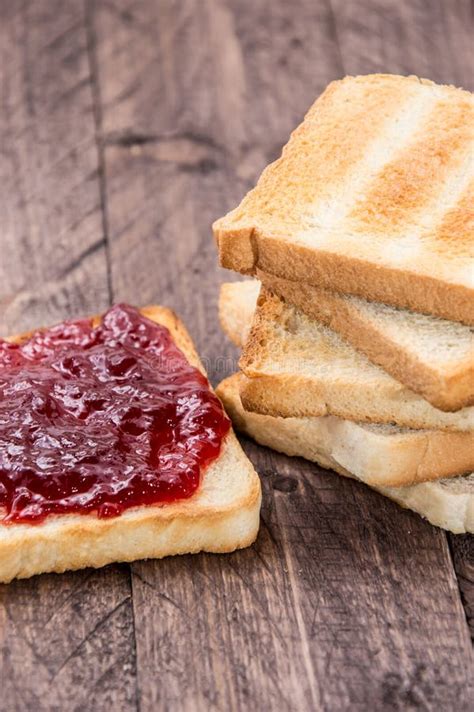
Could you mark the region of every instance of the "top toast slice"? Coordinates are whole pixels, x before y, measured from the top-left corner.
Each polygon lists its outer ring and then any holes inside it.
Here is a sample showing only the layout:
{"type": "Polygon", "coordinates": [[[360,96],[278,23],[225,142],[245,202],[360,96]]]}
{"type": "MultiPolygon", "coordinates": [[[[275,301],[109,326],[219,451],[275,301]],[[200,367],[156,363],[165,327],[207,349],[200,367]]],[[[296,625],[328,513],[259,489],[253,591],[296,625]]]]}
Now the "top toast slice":
{"type": "MultiPolygon", "coordinates": [[[[133,507],[114,517],[98,518],[94,513],[49,515],[41,524],[17,523],[2,524],[0,511],[0,582],[8,582],[14,578],[22,578],[45,572],[59,572],[91,566],[98,567],[116,561],[131,561],[142,558],[160,558],[165,556],[203,551],[223,553],[250,545],[258,533],[261,490],[258,476],[239,444],[231,429],[223,441],[220,455],[204,470],[198,490],[189,498],[168,503],[133,507]]],[[[143,315],[168,329],[176,345],[183,353],[190,364],[206,374],[188,332],[172,310],[158,306],[149,306],[140,310],[143,315]]],[[[30,335],[25,334],[9,339],[19,343],[30,335]]]]}
{"type": "Polygon", "coordinates": [[[294,131],[280,158],[265,169],[257,184],[237,208],[213,224],[222,266],[244,273],[254,273],[257,267],[274,275],[469,324],[474,323],[473,214],[474,174],[474,101],[471,93],[412,77],[369,75],[332,82],[311,108],[302,124],[294,131]]]}

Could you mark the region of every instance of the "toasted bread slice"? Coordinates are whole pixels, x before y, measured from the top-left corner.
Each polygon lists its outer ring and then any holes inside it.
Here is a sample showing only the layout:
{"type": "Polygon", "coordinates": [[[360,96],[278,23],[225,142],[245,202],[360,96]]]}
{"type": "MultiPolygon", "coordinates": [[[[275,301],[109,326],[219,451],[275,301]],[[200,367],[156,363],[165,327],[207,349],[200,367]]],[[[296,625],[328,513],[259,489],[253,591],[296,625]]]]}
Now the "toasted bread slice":
{"type": "MultiPolygon", "coordinates": [[[[419,483],[419,477],[428,468],[434,465],[439,454],[440,476],[450,456],[455,456],[456,444],[449,445],[429,454],[432,434],[402,430],[394,426],[371,426],[340,420],[331,416],[320,418],[277,418],[244,411],[239,395],[243,375],[238,374],[225,380],[218,386],[217,391],[237,429],[247,434],[259,443],[291,456],[300,456],[345,476],[357,478],[402,505],[415,511],[435,525],[456,533],[474,532],[474,474],[419,483]],[[401,480],[405,472],[409,473],[412,484],[396,487],[387,487],[386,482],[399,475],[401,480]]],[[[447,439],[459,436],[448,434],[447,439]]]]}
{"type": "Polygon", "coordinates": [[[296,308],[262,288],[250,333],[241,357],[240,366],[249,379],[241,394],[244,405],[248,410],[287,417],[333,415],[352,420],[381,423],[392,423],[409,428],[463,431],[472,431],[474,427],[474,407],[465,408],[454,413],[445,412],[437,409],[376,366],[333,331],[319,322],[310,319],[296,308]]]}
{"type": "MultiPolygon", "coordinates": [[[[317,462],[321,452],[323,457],[329,456],[364,482],[375,486],[403,487],[435,479],[455,477],[474,470],[474,452],[472,434],[429,430],[417,430],[385,424],[370,424],[348,420],[332,416],[297,418],[274,417],[245,411],[245,418],[256,417],[251,421],[260,424],[260,433],[271,432],[274,444],[278,442],[280,432],[285,442],[285,454],[300,455],[317,462]],[[292,431],[293,439],[286,439],[290,430],[285,426],[292,423],[298,426],[292,431]],[[359,441],[364,445],[359,448],[359,441]]],[[[249,380],[241,373],[222,383],[219,392],[228,410],[227,402],[231,393],[234,402],[241,404],[240,394],[249,380]]],[[[245,429],[240,420],[241,410],[233,410],[231,414],[234,424],[241,429],[245,429]]]]}
{"type": "Polygon", "coordinates": [[[253,275],[257,267],[273,275],[456,321],[474,324],[474,280],[472,266],[474,223],[473,203],[474,181],[474,98],[469,92],[412,77],[385,75],[350,77],[331,83],[309,111],[303,123],[294,131],[279,160],[267,167],[255,187],[233,211],[213,224],[222,266],[253,275]]]}
{"type": "Polygon", "coordinates": [[[280,278],[258,271],[258,275],[264,285],[315,319],[330,327],[389,374],[441,410],[454,411],[474,404],[474,335],[472,327],[436,317],[421,314],[348,295],[341,294],[280,278]]]}
{"type": "MultiPolygon", "coordinates": [[[[316,321],[312,320],[296,308],[262,287],[250,334],[245,344],[240,366],[248,378],[241,394],[245,409],[269,415],[288,417],[307,417],[331,414],[351,420],[381,423],[394,423],[401,426],[422,429],[472,431],[474,420],[474,408],[465,408],[455,413],[446,413],[435,408],[422,398],[398,382],[354,349],[333,331],[316,321]]],[[[225,299],[221,299],[221,321],[236,341],[241,335],[241,323],[234,314],[250,314],[250,287],[241,285],[244,296],[240,299],[238,283],[224,289],[225,299]]]]}
{"type": "MultiPolygon", "coordinates": [[[[261,494],[259,478],[231,430],[224,442],[219,456],[204,472],[198,491],[190,498],[173,503],[132,508],[114,518],[100,519],[93,515],[50,515],[40,524],[0,524],[0,582],[7,582],[17,577],[22,578],[45,572],[58,572],[86,567],[99,567],[115,561],[131,561],[144,558],[160,558],[169,555],[191,553],[202,551],[224,553],[250,545],[255,539],[258,531],[261,494]]],[[[191,364],[205,372],[189,335],[175,314],[166,308],[153,306],[142,309],[144,315],[168,328],[175,342],[191,364]]],[[[18,341],[24,337],[14,337],[18,341]]]]}

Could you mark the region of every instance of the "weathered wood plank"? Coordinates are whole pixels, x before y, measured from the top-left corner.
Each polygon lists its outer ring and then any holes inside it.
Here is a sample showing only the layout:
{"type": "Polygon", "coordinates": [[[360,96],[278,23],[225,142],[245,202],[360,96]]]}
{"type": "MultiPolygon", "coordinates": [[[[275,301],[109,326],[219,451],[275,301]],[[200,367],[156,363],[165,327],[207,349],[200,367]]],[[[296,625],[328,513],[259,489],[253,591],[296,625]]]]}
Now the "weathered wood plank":
{"type": "Polygon", "coordinates": [[[135,709],[135,668],[133,618],[131,604],[128,567],[113,566],[97,571],[44,575],[28,581],[16,581],[6,586],[0,586],[0,635],[2,695],[0,701],[0,709],[10,712],[35,710],[100,709],[112,708],[119,710],[135,709]]]}
{"type": "Polygon", "coordinates": [[[404,512],[361,485],[343,480],[303,462],[287,459],[248,444],[248,453],[258,464],[265,490],[262,531],[253,548],[227,557],[198,557],[134,565],[134,602],[137,620],[144,617],[148,623],[138,633],[139,684],[143,709],[154,709],[165,702],[174,709],[249,709],[307,710],[320,709],[468,709],[468,682],[472,673],[468,641],[443,546],[433,546],[433,535],[440,540],[444,537],[410,512],[404,512]]]}
{"type": "Polygon", "coordinates": [[[474,86],[474,78],[472,52],[472,32],[471,3],[467,0],[457,0],[447,3],[442,0],[399,2],[395,0],[358,0],[352,3],[341,0],[329,0],[334,11],[335,33],[339,45],[344,72],[350,74],[363,74],[372,72],[414,74],[441,83],[453,84],[471,90],[474,86]]]}
{"type": "MultiPolygon", "coordinates": [[[[255,547],[227,557],[201,556],[132,565],[140,708],[147,711],[161,706],[176,709],[412,709],[468,709],[468,686],[473,670],[467,628],[444,534],[361,486],[297,460],[290,460],[248,443],[249,453],[263,477],[265,492],[262,530],[255,547]]],[[[218,269],[210,231],[210,221],[235,203],[268,160],[274,158],[292,128],[327,81],[345,72],[380,70],[375,37],[363,36],[368,50],[365,69],[343,67],[352,50],[338,43],[338,11],[327,2],[278,2],[187,1],[172,5],[166,2],[95,3],[93,19],[100,90],[113,296],[133,302],[161,301],[170,304],[185,318],[215,380],[235,362],[236,352],[226,344],[217,326],[215,302],[223,272],[218,269]]],[[[387,42],[400,41],[394,34],[387,42]]]]}
{"type": "Polygon", "coordinates": [[[471,535],[458,536],[454,535],[450,535],[449,540],[453,561],[457,576],[461,597],[464,607],[466,619],[470,632],[471,638],[474,645],[474,537],[471,535]]]}
{"type": "Polygon", "coordinates": [[[0,303],[2,307],[0,328],[3,333],[53,321],[69,314],[79,314],[102,308],[108,301],[107,283],[104,279],[105,263],[97,162],[86,38],[79,7],[72,4],[66,9],[59,3],[3,3],[1,25],[3,108],[1,118],[1,169],[2,259],[0,265],[0,303]]]}
{"type": "Polygon", "coordinates": [[[331,11],[322,3],[302,3],[302,10],[295,18],[286,3],[259,3],[245,10],[243,4],[208,0],[199,3],[186,1],[175,5],[165,2],[131,4],[123,11],[107,2],[95,4],[96,57],[102,101],[102,135],[106,152],[107,194],[108,212],[114,228],[110,248],[114,299],[149,302],[152,298],[165,300],[185,318],[205,358],[212,356],[211,373],[222,364],[214,360],[226,356],[226,347],[216,327],[217,283],[233,275],[218,268],[209,226],[214,218],[235,204],[265,165],[276,157],[292,128],[302,118],[309,99],[322,90],[327,80],[328,67],[335,67],[330,79],[338,75],[338,52],[331,39],[331,11]],[[312,43],[309,22],[320,23],[316,42],[312,43]],[[199,288],[199,299],[188,299],[196,284],[199,288]],[[312,62],[305,61],[308,46],[312,47],[312,62]],[[275,66],[282,68],[275,83],[275,66]],[[288,72],[294,72],[294,81],[289,81],[288,72]],[[209,323],[215,335],[207,333],[209,323]]]}
{"type": "MultiPolygon", "coordinates": [[[[0,3],[0,21],[2,108],[0,115],[0,213],[2,217],[0,275],[0,331],[5,334],[54,321],[69,316],[96,312],[107,306],[109,297],[98,175],[98,161],[92,105],[91,82],[82,4],[57,2],[0,3]]],[[[25,710],[135,708],[135,661],[129,568],[119,566],[93,572],[38,577],[0,587],[0,708],[10,712],[25,710]]]]}

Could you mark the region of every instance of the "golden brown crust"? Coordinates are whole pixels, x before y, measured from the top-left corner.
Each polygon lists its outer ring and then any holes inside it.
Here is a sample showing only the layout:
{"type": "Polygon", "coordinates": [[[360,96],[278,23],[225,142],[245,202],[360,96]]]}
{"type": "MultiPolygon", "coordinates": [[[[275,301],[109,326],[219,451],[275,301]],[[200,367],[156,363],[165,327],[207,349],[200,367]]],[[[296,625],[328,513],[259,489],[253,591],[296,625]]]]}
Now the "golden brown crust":
{"type": "Polygon", "coordinates": [[[438,225],[435,237],[439,252],[448,254],[454,249],[459,251],[463,250],[467,260],[472,260],[472,237],[474,234],[474,179],[472,179],[465,190],[461,195],[457,204],[448,210],[440,224],[438,225]]]}
{"type": "Polygon", "coordinates": [[[348,458],[356,476],[371,485],[398,487],[410,486],[422,482],[444,478],[456,477],[474,469],[474,441],[472,433],[454,433],[431,430],[410,430],[393,427],[381,434],[357,423],[332,416],[303,418],[281,418],[252,412],[245,409],[240,397],[248,379],[242,374],[236,374],[220,383],[217,390],[236,428],[255,438],[259,442],[291,456],[301,456],[337,470],[338,463],[348,469],[348,458]],[[365,467],[360,463],[365,460],[365,467]]]}
{"type": "MultiPolygon", "coordinates": [[[[205,470],[202,482],[196,494],[186,500],[169,504],[134,508],[112,519],[100,519],[92,515],[69,515],[48,517],[44,523],[36,525],[18,524],[0,526],[0,582],[7,582],[17,577],[26,577],[49,571],[59,572],[87,567],[99,567],[115,561],[130,561],[142,558],[159,558],[170,555],[206,551],[220,553],[234,550],[252,544],[258,532],[261,495],[259,478],[231,430],[224,443],[220,457],[205,470]]],[[[183,324],[170,309],[150,305],[140,310],[144,315],[168,328],[176,344],[191,363],[205,372],[192,342],[183,324]]],[[[16,342],[26,338],[27,334],[12,337],[16,342]]]]}
{"type": "Polygon", "coordinates": [[[258,270],[257,275],[263,285],[303,311],[309,316],[320,321],[339,333],[356,348],[366,354],[371,361],[382,368],[413,391],[420,394],[435,407],[447,411],[456,411],[464,407],[474,405],[474,360],[472,352],[462,361],[456,363],[448,370],[439,371],[434,364],[423,361],[413,352],[407,351],[402,344],[389,339],[383,331],[379,331],[373,321],[365,317],[350,300],[334,292],[280,278],[258,270]]]}
{"type": "Polygon", "coordinates": [[[433,429],[466,432],[472,430],[473,411],[467,408],[455,413],[440,411],[369,362],[363,355],[359,354],[333,332],[309,319],[262,286],[252,326],[239,363],[248,379],[241,393],[243,405],[249,411],[283,417],[309,417],[331,414],[345,419],[375,423],[391,423],[416,429],[433,429]]]}
{"type": "MultiPolygon", "coordinates": [[[[356,201],[350,214],[356,229],[382,235],[407,232],[413,226],[413,214],[428,208],[439,196],[440,189],[450,178],[453,172],[461,168],[473,137],[473,130],[468,119],[472,116],[472,99],[460,92],[453,101],[453,94],[438,101],[433,111],[429,113],[423,124],[423,131],[399,151],[392,160],[385,164],[360,200],[356,201]]],[[[467,246],[459,234],[456,238],[457,248],[463,249],[467,246]]]]}
{"type": "Polygon", "coordinates": [[[264,236],[258,229],[218,231],[220,266],[242,273],[255,275],[258,269],[278,277],[342,293],[349,293],[372,301],[376,301],[474,326],[474,302],[472,290],[465,286],[442,282],[435,278],[410,272],[405,269],[390,268],[382,265],[376,265],[366,260],[346,255],[314,250],[303,245],[289,245],[285,239],[264,236]]]}
{"type": "MultiPolygon", "coordinates": [[[[72,570],[88,567],[99,567],[117,561],[131,561],[144,558],[161,558],[165,556],[203,551],[223,553],[250,545],[255,539],[258,531],[261,494],[258,477],[242,452],[232,433],[224,444],[223,455],[225,459],[227,452],[239,450],[238,460],[241,467],[252,470],[253,474],[246,473],[245,493],[238,499],[223,506],[217,506],[207,499],[203,481],[199,493],[188,500],[174,504],[137,508],[111,519],[98,519],[92,516],[73,516],[51,517],[42,525],[4,525],[0,538],[0,582],[6,583],[15,578],[25,578],[39,573],[72,570]]],[[[215,477],[212,472],[206,472],[205,476],[215,477]]]]}
{"type": "Polygon", "coordinates": [[[254,273],[257,267],[274,275],[462,322],[474,324],[474,302],[467,255],[472,255],[471,205],[472,169],[469,162],[473,144],[474,107],[471,93],[449,87],[442,87],[412,78],[372,74],[332,83],[309,111],[303,123],[293,133],[281,157],[264,171],[255,189],[246,196],[239,207],[213,224],[222,266],[244,273],[254,273]]]}

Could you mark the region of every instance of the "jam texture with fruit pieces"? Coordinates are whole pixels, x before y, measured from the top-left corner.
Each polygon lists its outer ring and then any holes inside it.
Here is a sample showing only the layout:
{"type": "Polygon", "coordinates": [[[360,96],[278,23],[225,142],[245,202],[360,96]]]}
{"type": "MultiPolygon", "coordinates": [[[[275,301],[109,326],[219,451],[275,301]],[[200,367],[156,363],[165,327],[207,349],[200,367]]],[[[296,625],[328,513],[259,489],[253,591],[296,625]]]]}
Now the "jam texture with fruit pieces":
{"type": "Polygon", "coordinates": [[[192,496],[199,486],[202,472],[220,453],[222,442],[230,428],[230,422],[201,372],[190,364],[174,342],[167,328],[152,321],[130,306],[118,305],[111,308],[96,327],[90,320],[67,322],[36,332],[18,345],[0,339],[0,515],[2,524],[19,522],[36,523],[53,514],[94,514],[99,517],[113,517],[131,507],[177,501],[192,496]]]}

